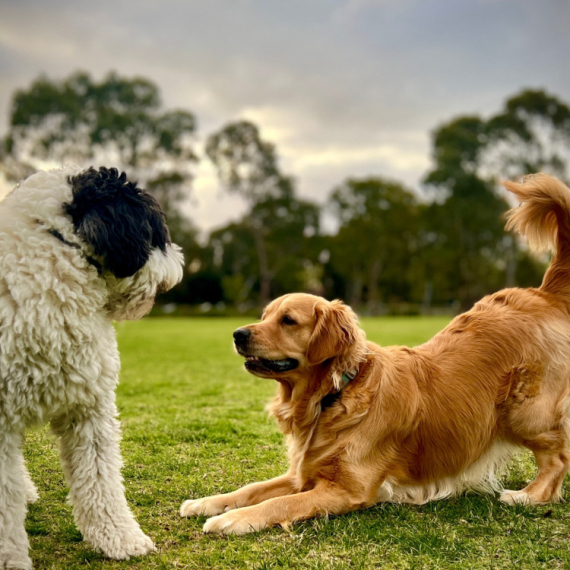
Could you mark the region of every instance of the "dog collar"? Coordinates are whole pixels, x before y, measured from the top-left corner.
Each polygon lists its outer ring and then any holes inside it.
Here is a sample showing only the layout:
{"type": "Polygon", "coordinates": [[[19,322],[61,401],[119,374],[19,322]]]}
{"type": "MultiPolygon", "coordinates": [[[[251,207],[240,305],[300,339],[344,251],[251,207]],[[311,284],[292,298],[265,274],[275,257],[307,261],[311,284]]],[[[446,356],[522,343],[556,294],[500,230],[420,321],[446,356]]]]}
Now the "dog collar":
{"type": "Polygon", "coordinates": [[[341,377],[342,381],[342,385],[339,391],[345,388],[348,383],[354,379],[357,375],[359,371],[358,368],[351,371],[344,372],[341,377]]]}
{"type": "MultiPolygon", "coordinates": [[[[60,241],[66,245],[75,249],[81,250],[81,248],[78,244],[70,242],[64,238],[62,234],[56,229],[52,228],[46,230],[47,232],[60,241]]],[[[99,275],[101,275],[103,268],[101,264],[91,256],[85,256],[85,258],[92,266],[96,268],[99,275]]]]}
{"type": "Polygon", "coordinates": [[[340,396],[344,388],[357,376],[359,372],[358,367],[356,369],[349,371],[343,373],[341,378],[342,384],[338,391],[327,394],[321,401],[321,411],[323,411],[330,406],[335,403],[340,396]]]}

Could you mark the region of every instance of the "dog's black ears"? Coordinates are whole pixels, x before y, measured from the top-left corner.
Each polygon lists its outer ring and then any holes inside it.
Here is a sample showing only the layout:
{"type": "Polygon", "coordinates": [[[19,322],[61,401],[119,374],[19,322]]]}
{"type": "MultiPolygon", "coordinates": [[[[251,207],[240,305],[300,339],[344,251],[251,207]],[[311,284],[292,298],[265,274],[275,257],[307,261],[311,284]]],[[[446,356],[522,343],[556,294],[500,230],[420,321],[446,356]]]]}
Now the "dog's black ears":
{"type": "Polygon", "coordinates": [[[164,214],[154,197],[127,180],[125,172],[120,173],[114,168],[109,169],[102,167],[98,169],[91,168],[68,179],[73,191],[73,202],[64,204],[64,210],[72,219],[76,232],[80,238],[91,245],[95,255],[102,258],[104,269],[109,271],[119,278],[132,276],[145,265],[152,249],[157,247],[164,251],[170,239],[164,214]]]}

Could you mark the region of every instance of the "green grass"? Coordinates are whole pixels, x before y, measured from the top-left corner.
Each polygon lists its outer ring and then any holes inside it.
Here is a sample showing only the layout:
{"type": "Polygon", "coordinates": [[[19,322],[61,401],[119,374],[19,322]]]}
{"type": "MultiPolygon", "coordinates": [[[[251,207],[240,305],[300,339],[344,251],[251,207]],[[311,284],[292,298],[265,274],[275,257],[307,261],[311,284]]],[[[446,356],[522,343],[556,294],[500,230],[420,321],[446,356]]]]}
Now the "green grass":
{"type": "MultiPolygon", "coordinates": [[[[118,395],[123,431],[124,474],[128,500],[143,529],[156,541],[158,553],[126,562],[111,562],[85,545],[73,522],[70,507],[65,503],[66,489],[57,454],[57,444],[44,428],[27,434],[26,452],[29,468],[42,496],[37,504],[30,506],[26,526],[30,536],[31,554],[36,568],[149,568],[260,568],[392,568],[396,569],[435,568],[570,568],[570,507],[565,504],[533,508],[504,506],[496,498],[472,494],[423,506],[383,504],[363,512],[294,524],[289,532],[279,528],[241,537],[219,537],[200,533],[205,518],[181,519],[177,513],[182,500],[233,490],[247,483],[279,475],[287,468],[283,439],[263,408],[275,391],[274,383],[247,375],[231,346],[231,332],[244,322],[238,319],[151,319],[117,326],[123,367],[118,395]]],[[[420,344],[447,324],[444,318],[400,317],[362,320],[369,339],[382,344],[420,344]]],[[[505,478],[506,487],[519,488],[534,475],[534,466],[527,454],[515,460],[505,478]]]]}

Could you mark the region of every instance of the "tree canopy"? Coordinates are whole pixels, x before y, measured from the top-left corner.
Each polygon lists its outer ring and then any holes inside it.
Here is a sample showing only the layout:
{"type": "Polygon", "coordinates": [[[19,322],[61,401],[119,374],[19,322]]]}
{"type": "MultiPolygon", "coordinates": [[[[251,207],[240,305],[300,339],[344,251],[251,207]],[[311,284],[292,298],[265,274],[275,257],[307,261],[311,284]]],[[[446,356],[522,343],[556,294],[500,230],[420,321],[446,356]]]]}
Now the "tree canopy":
{"type": "Polygon", "coordinates": [[[78,72],[61,81],[55,81],[42,77],[33,82],[29,89],[16,91],[13,100],[10,119],[10,129],[5,139],[6,152],[18,159],[31,161],[35,159],[68,160],[83,161],[97,159],[109,159],[131,168],[154,167],[159,161],[172,160],[194,161],[195,157],[188,136],[194,134],[196,122],[193,114],[184,110],[162,111],[159,90],[155,84],[144,78],[124,78],[110,72],[101,82],[95,82],[88,73],[78,72]]]}
{"type": "Polygon", "coordinates": [[[274,292],[303,284],[293,277],[302,273],[303,265],[307,263],[306,254],[308,234],[317,234],[319,226],[319,208],[315,205],[297,198],[293,180],[280,171],[274,146],[261,138],[258,128],[249,121],[238,121],[227,125],[209,137],[206,144],[206,153],[217,169],[220,178],[229,192],[237,193],[248,203],[249,211],[237,225],[233,224],[212,236],[220,252],[227,250],[231,243],[237,241],[243,230],[250,233],[255,249],[256,263],[251,269],[259,278],[259,295],[262,306],[269,302],[274,292]],[[273,287],[274,282],[281,283],[280,289],[273,287]],[[237,237],[232,235],[237,229],[237,237]],[[219,235],[225,238],[220,240],[219,235]]]}
{"type": "Polygon", "coordinates": [[[222,189],[243,199],[247,212],[198,240],[197,231],[183,209],[189,196],[196,159],[196,118],[191,111],[163,109],[159,88],[146,77],[127,78],[111,72],[99,81],[81,71],[57,81],[43,76],[14,94],[8,130],[0,140],[0,171],[15,182],[40,166],[73,161],[81,165],[100,164],[121,168],[156,196],[167,214],[173,238],[184,247],[188,265],[183,283],[167,297],[172,301],[209,306],[235,305],[241,310],[261,306],[277,295],[297,290],[343,298],[358,309],[374,314],[382,312],[466,307],[485,294],[507,285],[537,285],[544,267],[518,241],[504,232],[502,215],[509,205],[498,181],[542,170],[569,181],[570,133],[570,106],[545,90],[524,90],[507,99],[501,109],[490,117],[467,115],[452,118],[432,131],[432,166],[420,187],[412,190],[379,174],[339,181],[323,205],[298,196],[295,180],[281,169],[276,145],[263,138],[258,126],[247,120],[232,121],[205,138],[204,155],[214,164],[222,189]],[[336,228],[325,234],[320,221],[325,210],[336,228]]]}

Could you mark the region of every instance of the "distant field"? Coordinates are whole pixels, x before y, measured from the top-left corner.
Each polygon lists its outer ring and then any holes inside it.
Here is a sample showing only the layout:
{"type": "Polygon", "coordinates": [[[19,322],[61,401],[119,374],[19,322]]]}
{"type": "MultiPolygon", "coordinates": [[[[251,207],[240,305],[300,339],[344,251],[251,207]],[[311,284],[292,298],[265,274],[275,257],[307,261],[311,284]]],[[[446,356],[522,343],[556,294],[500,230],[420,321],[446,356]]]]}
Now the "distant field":
{"type": "MultiPolygon", "coordinates": [[[[156,541],[158,553],[126,562],[112,562],[87,547],[73,523],[71,508],[64,502],[67,492],[58,459],[56,443],[45,428],[29,433],[25,449],[30,471],[42,498],[30,507],[26,526],[31,538],[31,554],[35,568],[80,569],[250,568],[255,569],[286,568],[400,568],[570,568],[570,507],[566,504],[533,508],[504,506],[495,498],[474,494],[421,506],[383,504],[363,512],[297,523],[288,531],[278,528],[240,537],[221,537],[201,534],[204,519],[180,519],[177,513],[182,500],[228,491],[250,482],[276,476],[286,469],[285,449],[279,431],[263,410],[275,390],[274,383],[247,375],[231,346],[231,332],[245,321],[240,319],[189,319],[151,319],[117,326],[123,369],[118,395],[123,431],[124,474],[128,500],[143,529],[156,541]]],[[[382,344],[420,344],[446,325],[446,318],[400,317],[362,320],[369,339],[382,344]]],[[[521,488],[534,474],[534,464],[523,453],[505,476],[508,488],[521,488]]]]}

